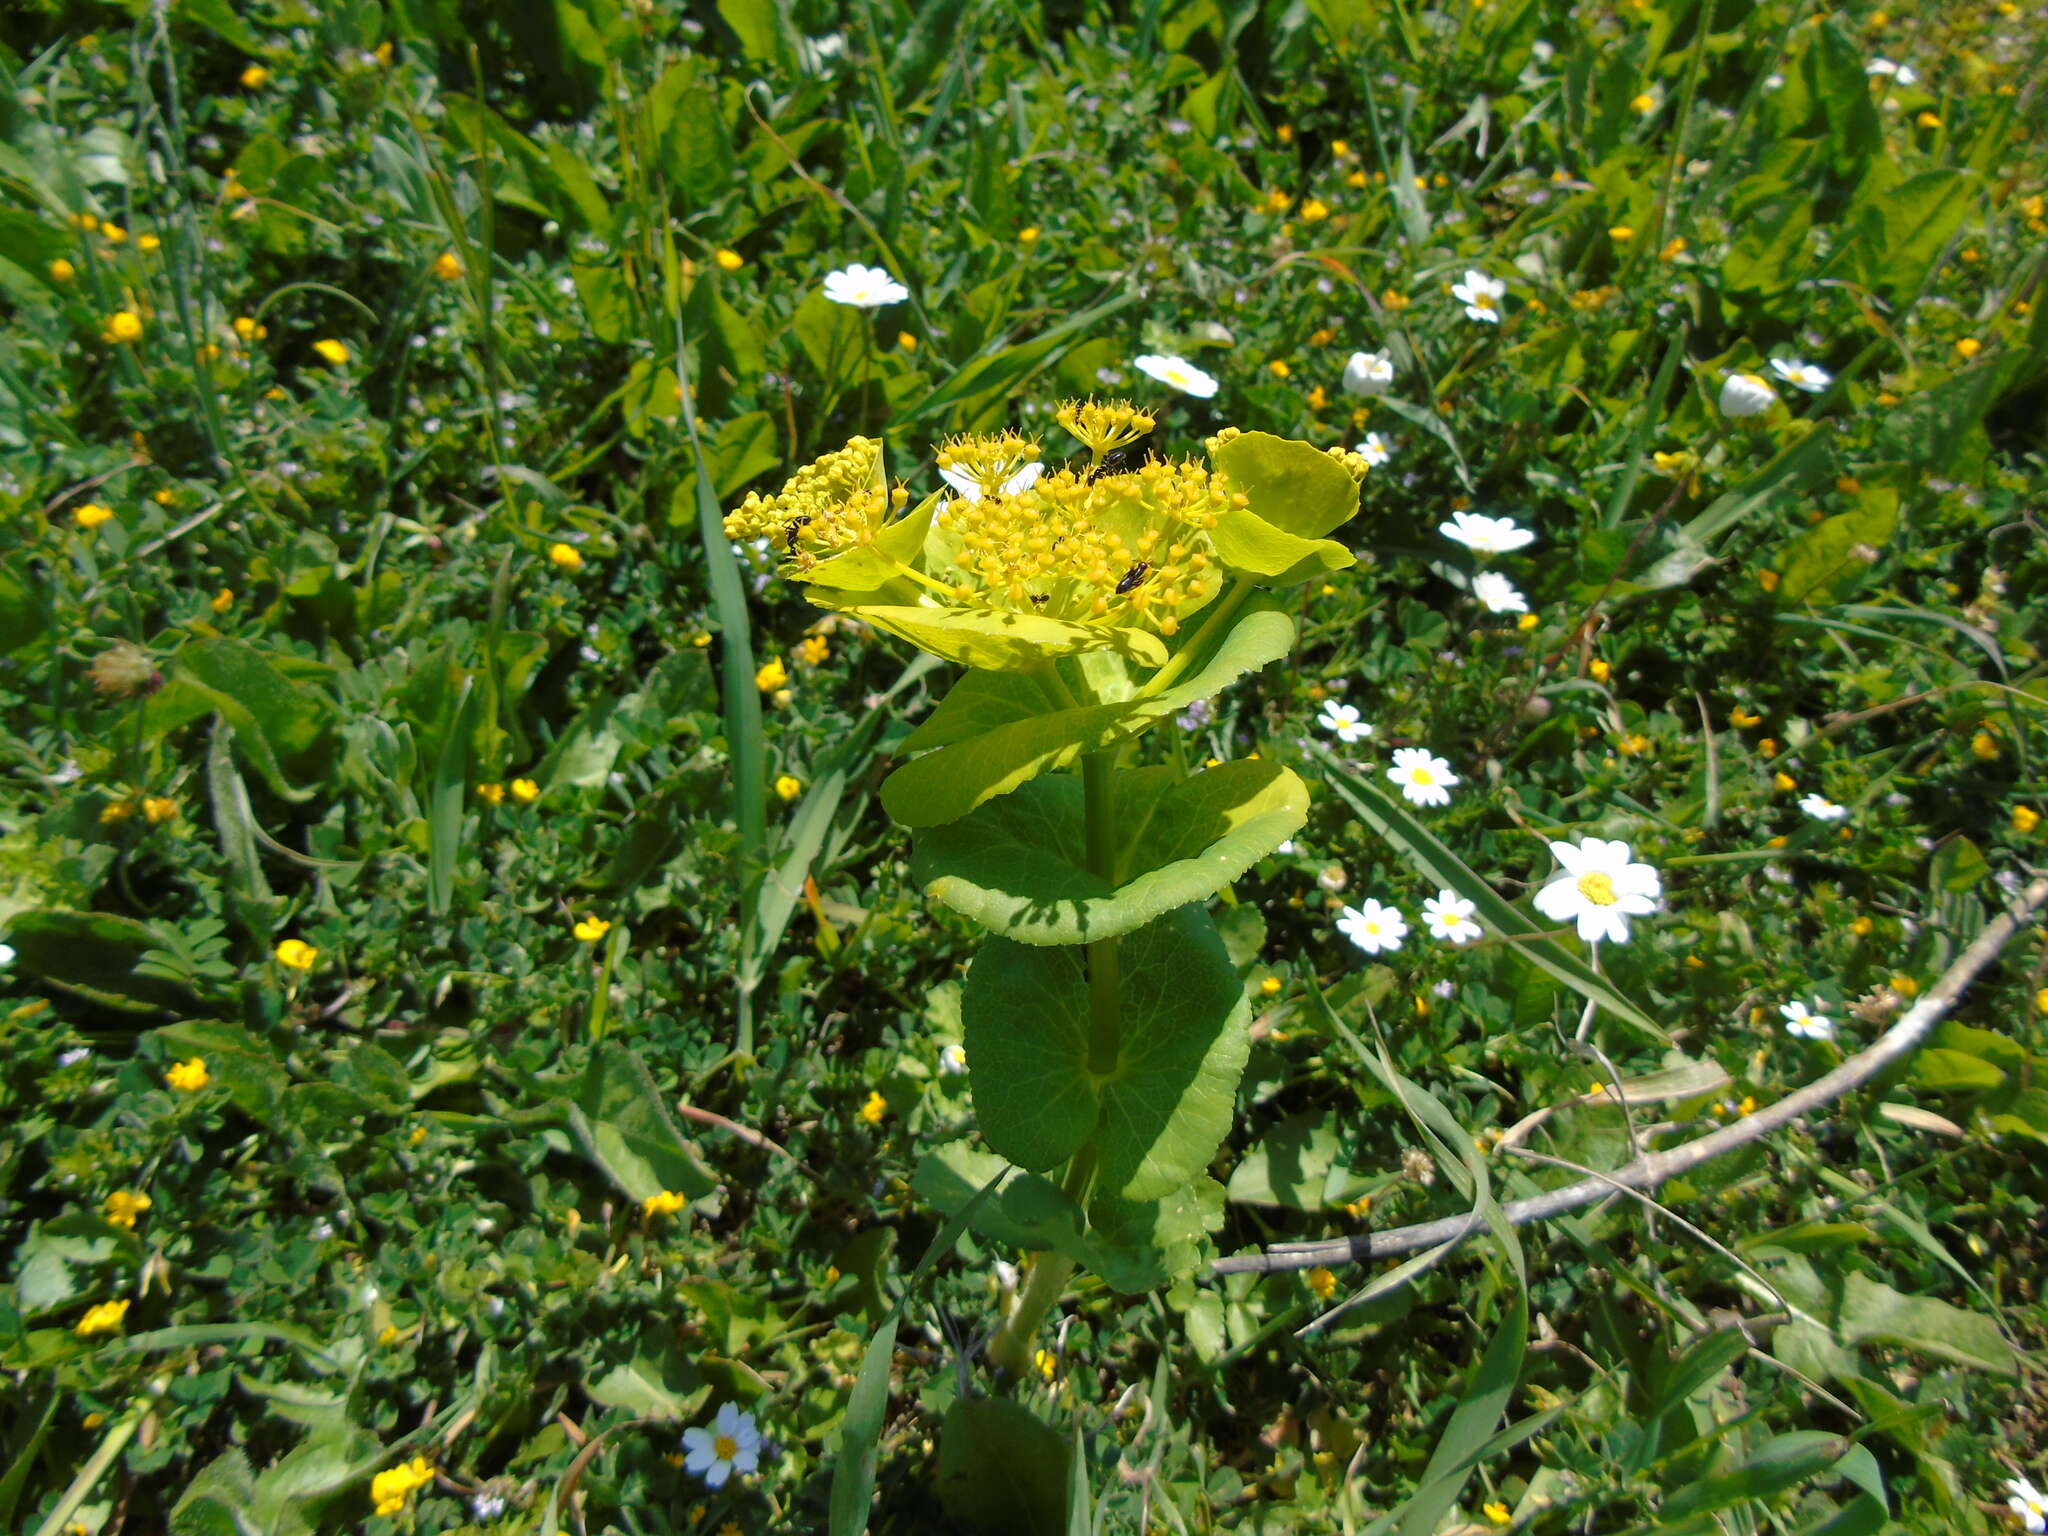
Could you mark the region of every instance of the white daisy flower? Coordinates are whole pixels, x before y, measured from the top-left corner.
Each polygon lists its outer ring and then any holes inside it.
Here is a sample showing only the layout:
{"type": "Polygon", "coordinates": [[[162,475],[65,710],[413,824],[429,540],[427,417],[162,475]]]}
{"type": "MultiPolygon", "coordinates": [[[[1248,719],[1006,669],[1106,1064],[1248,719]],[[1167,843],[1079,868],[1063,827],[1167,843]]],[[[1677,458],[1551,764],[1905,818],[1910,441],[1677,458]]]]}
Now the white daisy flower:
{"type": "Polygon", "coordinates": [[[1474,598],[1490,613],[1523,613],[1529,611],[1526,599],[1505,577],[1493,572],[1486,572],[1473,577],[1470,589],[1474,598]]]}
{"type": "Polygon", "coordinates": [[[1368,433],[1355,451],[1362,457],[1369,466],[1377,467],[1386,463],[1391,458],[1391,449],[1379,433],[1368,433]]]}
{"type": "Polygon", "coordinates": [[[1722,414],[1732,419],[1755,415],[1769,408],[1777,399],[1776,394],[1764,380],[1754,374],[1736,373],[1728,376],[1722,388],[1719,399],[1719,408],[1722,414]]]}
{"type": "Polygon", "coordinates": [[[1342,379],[1342,388],[1348,393],[1361,396],[1375,396],[1385,393],[1391,386],[1394,379],[1394,367],[1388,354],[1381,352],[1357,352],[1347,360],[1342,379]]]}
{"type": "Polygon", "coordinates": [[[1654,914],[1661,897],[1661,882],[1657,871],[1649,865],[1632,862],[1628,842],[1587,837],[1578,845],[1555,840],[1547,844],[1562,870],[1535,894],[1534,903],[1540,913],[1555,922],[1575,922],[1581,939],[1591,944],[1606,939],[1624,943],[1629,935],[1628,918],[1654,914]]]}
{"type": "Polygon", "coordinates": [[[1918,82],[1917,72],[1909,65],[1903,65],[1882,57],[1878,57],[1871,60],[1866,67],[1866,75],[1892,78],[1900,85],[1909,87],[1918,82]]]}
{"type": "Polygon", "coordinates": [[[1334,701],[1327,701],[1317,719],[1317,724],[1338,738],[1340,743],[1348,745],[1373,735],[1374,727],[1362,720],[1361,713],[1356,707],[1334,701]]]}
{"type": "Polygon", "coordinates": [[[2031,1536],[2041,1536],[2048,1531],[2048,1499],[2026,1479],[2016,1478],[2007,1481],[2004,1486],[2009,1490],[2008,1506],[2021,1521],[2031,1536]]]}
{"type": "Polygon", "coordinates": [[[1475,921],[1476,906],[1449,889],[1443,889],[1434,897],[1425,899],[1422,908],[1423,922],[1430,936],[1440,941],[1461,945],[1483,937],[1483,928],[1475,921]]]}
{"type": "Polygon", "coordinates": [[[952,1076],[965,1074],[968,1069],[967,1056],[963,1045],[956,1042],[945,1045],[941,1050],[938,1057],[938,1066],[942,1075],[952,1076]]]}
{"type": "Polygon", "coordinates": [[[823,290],[827,300],[865,310],[872,310],[908,299],[910,291],[882,269],[856,264],[828,273],[824,281],[823,290]]]}
{"type": "Polygon", "coordinates": [[[1820,367],[1798,360],[1771,359],[1771,367],[1781,380],[1805,392],[1817,394],[1822,392],[1832,383],[1833,375],[1820,367]]]}
{"type": "Polygon", "coordinates": [[[1802,1038],[1820,1040],[1831,1038],[1834,1032],[1834,1024],[1822,1011],[1818,999],[1810,1010],[1802,1000],[1796,1000],[1781,1006],[1780,1011],[1785,1021],[1784,1027],[1787,1033],[1802,1038]]]}
{"type": "Polygon", "coordinates": [[[1212,398],[1220,387],[1217,379],[1178,356],[1147,354],[1133,358],[1133,365],[1151,378],[1183,393],[1199,398],[1212,398]]]}
{"type": "Polygon", "coordinates": [[[1498,303],[1506,293],[1506,284],[1477,269],[1468,269],[1463,282],[1452,285],[1452,296],[1466,306],[1465,312],[1471,320],[1489,323],[1499,323],[1498,303]]]}
{"type": "Polygon", "coordinates": [[[1439,532],[1482,556],[1494,556],[1523,548],[1534,541],[1536,535],[1510,519],[1491,517],[1460,510],[1439,527],[1439,532]]]}
{"type": "Polygon", "coordinates": [[[1392,767],[1388,771],[1388,779],[1400,788],[1404,798],[1410,803],[1419,806],[1446,806],[1450,800],[1449,787],[1459,782],[1447,761],[1434,755],[1424,748],[1403,748],[1395,750],[1392,767]]]}
{"type": "MultiPolygon", "coordinates": [[[[984,494],[981,484],[963,468],[941,466],[938,471],[940,478],[967,503],[978,503],[984,494]]],[[[1034,461],[1024,465],[1000,485],[999,493],[1006,496],[1019,494],[1034,484],[1044,471],[1044,463],[1034,461]]]]}
{"type": "Polygon", "coordinates": [[[1336,925],[1343,935],[1367,954],[1390,953],[1399,949],[1408,931],[1408,926],[1399,911],[1374,899],[1367,899],[1361,908],[1343,907],[1336,925]]]}
{"type": "Polygon", "coordinates": [[[711,1429],[692,1427],[683,1433],[686,1471],[703,1477],[707,1486],[714,1489],[722,1487],[733,1473],[750,1474],[758,1468],[761,1437],[751,1415],[740,1410],[734,1402],[721,1404],[711,1429]]]}
{"type": "Polygon", "coordinates": [[[1798,801],[1799,808],[1812,818],[1826,822],[1840,821],[1849,815],[1848,808],[1829,800],[1817,792],[1809,792],[1798,801]]]}

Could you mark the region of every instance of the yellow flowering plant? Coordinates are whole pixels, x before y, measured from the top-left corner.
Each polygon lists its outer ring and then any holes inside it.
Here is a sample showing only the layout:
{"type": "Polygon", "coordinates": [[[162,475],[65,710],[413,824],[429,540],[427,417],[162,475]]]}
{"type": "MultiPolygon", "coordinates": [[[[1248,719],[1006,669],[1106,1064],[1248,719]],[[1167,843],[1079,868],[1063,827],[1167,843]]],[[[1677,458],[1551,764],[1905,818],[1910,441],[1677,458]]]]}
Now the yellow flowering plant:
{"type": "MultiPolygon", "coordinates": [[[[936,456],[946,490],[917,499],[887,477],[881,443],[859,436],[800,470],[776,495],[751,494],[724,522],[731,539],[766,539],[814,604],[864,621],[968,670],[904,745],[914,755],[882,785],[884,807],[915,833],[913,873],[928,895],[991,930],[964,984],[963,1020],[977,1122],[991,1149],[1024,1170],[992,1205],[990,1234],[1018,1231],[1003,1213],[1021,1203],[1062,1214],[1027,1224],[1043,1237],[1029,1283],[989,1349],[992,1362],[1015,1376],[1027,1366],[1037,1326],[1079,1262],[1123,1290],[1146,1290],[1185,1270],[1220,1217],[1221,1193],[1205,1170],[1225,1134],[1250,1041],[1243,989],[1204,903],[1304,825],[1308,789],[1287,766],[1251,759],[1188,773],[1143,754],[1146,732],[1293,649],[1296,623],[1280,592],[1352,564],[1353,554],[1328,535],[1357,512],[1364,460],[1266,434],[1225,429],[1198,459],[1136,461],[1125,451],[1156,426],[1153,416],[1119,401],[1066,403],[1057,418],[1086,452],[1061,468],[1046,464],[1039,444],[1009,432],[951,439],[936,456]]],[[[861,1113],[878,1121],[878,1096],[861,1113]]]]}

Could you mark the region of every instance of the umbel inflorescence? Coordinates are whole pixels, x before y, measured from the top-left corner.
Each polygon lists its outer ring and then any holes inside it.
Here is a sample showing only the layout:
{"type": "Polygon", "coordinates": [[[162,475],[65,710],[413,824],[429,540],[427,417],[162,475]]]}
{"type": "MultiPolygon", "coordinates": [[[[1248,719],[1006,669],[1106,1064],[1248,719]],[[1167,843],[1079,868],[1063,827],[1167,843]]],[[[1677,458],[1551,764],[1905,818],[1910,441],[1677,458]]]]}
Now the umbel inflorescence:
{"type": "Polygon", "coordinates": [[[1056,417],[1086,452],[1055,468],[1032,439],[1010,432],[955,437],[941,444],[936,459],[944,487],[912,505],[909,490],[888,481],[880,442],[859,436],[800,470],[775,495],[750,494],[723,524],[729,538],[764,541],[815,603],[849,613],[947,659],[987,670],[1034,670],[1052,658],[1108,649],[1147,669],[1160,667],[1189,619],[1230,591],[1240,603],[1249,585],[1288,586],[1353,562],[1351,552],[1325,535],[1357,509],[1357,486],[1370,466],[1361,456],[1229,429],[1206,442],[1207,458],[1160,458],[1141,445],[1157,425],[1154,416],[1123,401],[1064,403],[1056,417]]]}

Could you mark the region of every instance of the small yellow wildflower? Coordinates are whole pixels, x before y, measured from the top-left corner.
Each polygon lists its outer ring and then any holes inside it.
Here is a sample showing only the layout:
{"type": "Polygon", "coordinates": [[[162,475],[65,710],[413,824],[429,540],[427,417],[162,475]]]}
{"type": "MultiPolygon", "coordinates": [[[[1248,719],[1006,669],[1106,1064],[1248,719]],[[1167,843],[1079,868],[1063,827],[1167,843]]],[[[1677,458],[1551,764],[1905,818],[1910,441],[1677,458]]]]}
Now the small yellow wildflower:
{"type": "Polygon", "coordinates": [[[1496,1525],[1505,1526],[1512,1523],[1512,1515],[1508,1506],[1502,1501],[1492,1501],[1483,1505],[1482,1512],[1488,1521],[1496,1525]]]}
{"type": "Polygon", "coordinates": [[[1954,349],[1959,358],[1966,360],[1973,358],[1981,351],[1982,346],[1981,342],[1974,338],[1966,337],[1957,340],[1954,344],[1954,349]]]}
{"type": "Polygon", "coordinates": [[[1767,840],[1767,846],[1776,849],[1780,849],[1789,845],[1789,837],[1780,833],[1767,840]]]}
{"type": "Polygon", "coordinates": [[[1307,398],[1307,405],[1311,411],[1319,412],[1326,408],[1328,403],[1328,397],[1324,386],[1318,384],[1311,389],[1307,398]]]}
{"type": "Polygon", "coordinates": [[[1033,1361],[1036,1369],[1044,1380],[1051,1381],[1056,1377],[1058,1369],[1058,1360],[1056,1354],[1041,1348],[1034,1351],[1033,1361]]]}
{"type": "Polygon", "coordinates": [[[1028,226],[1019,230],[1017,236],[1018,242],[1023,245],[1028,246],[1035,244],[1040,237],[1041,231],[1037,226],[1028,226]]]}
{"type": "MultiPolygon", "coordinates": [[[[1939,129],[1942,125],[1942,121],[1938,115],[1931,111],[1922,111],[1915,120],[1919,127],[1930,129],[1939,129]]],[[[1969,253],[1965,252],[1965,259],[1969,258],[1969,253]]]]}
{"type": "Polygon", "coordinates": [[[798,656],[806,665],[813,666],[820,665],[829,658],[830,650],[829,641],[822,635],[809,635],[798,646],[798,656]]]}
{"type": "Polygon", "coordinates": [[[1920,989],[1918,983],[1912,978],[1899,973],[1890,977],[1888,985],[1892,991],[1904,998],[1910,998],[1917,995],[1920,989]]]}
{"type": "Polygon", "coordinates": [[[1658,103],[1656,96],[1649,92],[1642,92],[1630,101],[1630,108],[1640,115],[1646,115],[1656,110],[1658,103]]]}
{"type": "Polygon", "coordinates": [[[154,796],[143,799],[142,807],[145,818],[152,824],[161,824],[175,819],[178,814],[178,807],[175,799],[159,796],[154,796]]]}
{"type": "Polygon", "coordinates": [[[161,247],[161,238],[153,233],[146,233],[138,237],[138,249],[145,253],[153,253],[161,247]]]}
{"type": "Polygon", "coordinates": [[[1651,749],[1652,741],[1647,735],[1640,733],[1631,733],[1621,738],[1616,744],[1617,750],[1624,756],[1642,755],[1651,749]]]}
{"type": "Polygon", "coordinates": [[[378,1473],[372,1479],[371,1492],[376,1514],[386,1516],[394,1516],[404,1513],[414,1493],[434,1482],[434,1473],[425,1459],[417,1457],[411,1461],[378,1473]]]}
{"type": "Polygon", "coordinates": [[[643,1218],[650,1221],[657,1217],[673,1216],[683,1211],[687,1203],[686,1197],[676,1192],[664,1189],[656,1194],[648,1197],[642,1202],[643,1218]]]}
{"type": "Polygon", "coordinates": [[[444,281],[455,281],[464,275],[464,266],[459,256],[451,250],[445,250],[435,258],[432,269],[436,277],[444,281]]]}
{"type": "Polygon", "coordinates": [[[1999,755],[2000,750],[1996,739],[1987,732],[1979,731],[1972,738],[1971,749],[1974,756],[1985,761],[1995,760],[1999,755]]]}
{"type": "Polygon", "coordinates": [[[1761,723],[1762,715],[1750,712],[1738,705],[1730,711],[1730,724],[1739,729],[1749,729],[1761,723]]]}
{"type": "Polygon", "coordinates": [[[1540,624],[1540,616],[1534,613],[1525,613],[1517,617],[1516,626],[1519,631],[1526,632],[1534,630],[1540,624]]]}
{"type": "Polygon", "coordinates": [[[125,243],[128,237],[125,229],[118,225],[111,223],[104,223],[101,227],[100,234],[108,243],[116,245],[125,243]]]}
{"type": "Polygon", "coordinates": [[[263,88],[273,78],[272,72],[265,67],[258,64],[251,64],[244,69],[240,76],[240,83],[245,89],[253,91],[263,88]]]}
{"type": "Polygon", "coordinates": [[[132,343],[140,339],[144,332],[144,322],[133,310],[119,310],[108,316],[104,323],[102,333],[103,339],[116,343],[132,343]]]}
{"type": "Polygon", "coordinates": [[[274,955],[278,963],[292,970],[307,971],[314,967],[319,951],[313,946],[297,938],[288,938],[277,945],[274,955]]]}
{"type": "Polygon", "coordinates": [[[1337,1276],[1327,1267],[1318,1266],[1309,1270],[1304,1278],[1311,1291],[1320,1300],[1327,1301],[1334,1293],[1337,1287],[1337,1276]]]}
{"type": "Polygon", "coordinates": [[[861,1120],[872,1125],[881,1123],[888,1113],[888,1102],[879,1091],[871,1091],[858,1113],[861,1120]]]}
{"type": "Polygon", "coordinates": [[[401,1330],[394,1324],[388,1324],[380,1331],[377,1341],[380,1347],[389,1347],[399,1342],[402,1337],[401,1330]]]}
{"type": "Polygon", "coordinates": [[[783,662],[779,659],[772,659],[757,671],[755,680],[758,689],[764,693],[771,693],[787,684],[789,675],[783,662]]]}
{"type": "Polygon", "coordinates": [[[1790,775],[1780,770],[1774,775],[1773,782],[1775,787],[1778,791],[1788,793],[1797,788],[1797,781],[1790,775]]]}
{"type": "Polygon", "coordinates": [[[1675,237],[1664,246],[1660,252],[1660,259],[1667,262],[1673,261],[1687,250],[1687,242],[1681,237],[1675,237]]]}
{"type": "Polygon", "coordinates": [[[344,342],[331,338],[323,338],[313,343],[313,351],[326,363],[338,367],[345,365],[350,361],[350,353],[344,342]]]}
{"type": "Polygon", "coordinates": [[[1307,223],[1319,222],[1328,218],[1331,212],[1329,206],[1320,200],[1311,198],[1303,203],[1299,211],[1300,218],[1307,223]]]}
{"type": "Polygon", "coordinates": [[[1595,657],[1589,663],[1588,668],[1589,674],[1594,681],[1601,683],[1606,683],[1610,679],[1612,669],[1610,664],[1602,658],[1595,657]]]}
{"type": "Polygon", "coordinates": [[[238,337],[244,341],[259,339],[267,333],[267,328],[260,326],[258,322],[249,316],[237,316],[231,321],[232,328],[238,337]]]}
{"type": "Polygon", "coordinates": [[[1282,984],[1279,978],[1270,975],[1262,979],[1260,986],[1261,993],[1269,997],[1278,994],[1282,988],[1282,984]]]}
{"type": "Polygon", "coordinates": [[[75,266],[69,261],[63,258],[57,258],[49,263],[48,270],[50,277],[57,282],[68,282],[74,279],[76,272],[75,266]]]}
{"type": "Polygon", "coordinates": [[[595,917],[585,917],[574,924],[572,932],[577,940],[588,943],[594,943],[604,938],[612,926],[609,920],[595,917]]]}
{"type": "Polygon", "coordinates": [[[2011,814],[2011,825],[2014,832],[2024,835],[2033,832],[2041,820],[2040,813],[2025,805],[2016,805],[2011,814]]]}
{"type": "Polygon", "coordinates": [[[126,1229],[133,1229],[139,1216],[149,1210],[153,1203],[148,1194],[123,1189],[114,1191],[107,1196],[103,1204],[103,1216],[109,1224],[126,1229]]]}
{"type": "Polygon", "coordinates": [[[914,353],[918,348],[919,344],[918,339],[913,333],[906,331],[900,331],[896,342],[899,349],[907,353],[914,353]]]}
{"type": "Polygon", "coordinates": [[[1382,305],[1390,311],[1398,312],[1410,307],[1412,300],[1409,296],[1389,287],[1380,296],[1382,305]]]}
{"type": "Polygon", "coordinates": [[[562,570],[573,573],[580,570],[584,564],[583,556],[574,546],[563,542],[555,542],[549,547],[548,558],[551,563],[562,570]]]}
{"type": "Polygon", "coordinates": [[[1759,571],[1757,575],[1758,584],[1767,593],[1776,592],[1780,581],[1779,573],[1774,570],[1767,568],[1759,571]]]}
{"type": "Polygon", "coordinates": [[[1617,225],[1609,228],[1608,233],[1611,240],[1618,244],[1626,243],[1632,240],[1634,236],[1634,231],[1632,227],[1625,225],[1617,225]]]}
{"type": "Polygon", "coordinates": [[[1275,131],[1278,142],[1283,145],[1292,144],[1296,133],[1290,124],[1282,123],[1276,127],[1275,131]]]}
{"type": "Polygon", "coordinates": [[[803,785],[801,780],[792,775],[785,774],[778,777],[774,782],[774,792],[783,802],[792,802],[803,793],[803,785]]]}
{"type": "Polygon", "coordinates": [[[1346,185],[1353,189],[1365,189],[1370,183],[1367,173],[1362,169],[1351,171],[1346,177],[1346,185]]]}
{"type": "Polygon", "coordinates": [[[137,808],[137,803],[133,796],[108,802],[101,810],[98,819],[102,825],[111,825],[131,819],[137,808]]]}
{"type": "Polygon", "coordinates": [[[195,1057],[175,1063],[165,1072],[164,1083],[172,1090],[184,1093],[195,1093],[207,1087],[211,1080],[207,1065],[202,1057],[195,1057]]]}
{"type": "Polygon", "coordinates": [[[82,1338],[120,1331],[130,1301],[123,1300],[94,1304],[75,1325],[74,1332],[82,1338]]]}
{"type": "Polygon", "coordinates": [[[724,272],[736,272],[745,266],[745,258],[738,252],[728,248],[721,248],[714,254],[714,262],[724,272]]]}
{"type": "Polygon", "coordinates": [[[511,782],[510,791],[514,799],[521,804],[533,804],[540,796],[540,788],[534,779],[521,777],[511,782]]]}
{"type": "Polygon", "coordinates": [[[2048,988],[2044,988],[2036,992],[2034,1003],[2037,1012],[2048,1013],[2048,988]]]}
{"type": "Polygon", "coordinates": [[[478,797],[491,806],[502,805],[506,793],[504,785],[497,782],[479,783],[476,787],[478,797]]]}
{"type": "Polygon", "coordinates": [[[1268,368],[1274,377],[1284,379],[1291,375],[1291,367],[1285,360],[1275,359],[1268,363],[1268,368]]]}
{"type": "Polygon", "coordinates": [[[1757,749],[1760,755],[1767,757],[1776,756],[1778,749],[1778,744],[1774,738],[1766,737],[1758,740],[1757,749]]]}
{"type": "Polygon", "coordinates": [[[1861,938],[1866,937],[1874,930],[1874,922],[1868,915],[1860,915],[1849,924],[1849,930],[1854,937],[1861,938]]]}
{"type": "Polygon", "coordinates": [[[73,510],[73,520],[78,527],[88,531],[97,527],[111,519],[114,515],[111,509],[104,505],[94,502],[86,502],[73,510]]]}
{"type": "Polygon", "coordinates": [[[1754,1096],[1746,1095],[1737,1106],[1737,1114],[1742,1117],[1747,1117],[1754,1113],[1757,1106],[1754,1096]]]}

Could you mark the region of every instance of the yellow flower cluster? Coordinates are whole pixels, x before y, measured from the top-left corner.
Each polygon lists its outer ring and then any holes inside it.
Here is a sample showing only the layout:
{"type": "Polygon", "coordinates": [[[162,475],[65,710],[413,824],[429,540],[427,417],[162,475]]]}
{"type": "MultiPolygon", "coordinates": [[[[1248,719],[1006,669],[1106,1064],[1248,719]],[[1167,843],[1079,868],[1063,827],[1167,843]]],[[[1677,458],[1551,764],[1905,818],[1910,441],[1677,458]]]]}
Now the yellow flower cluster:
{"type": "Polygon", "coordinates": [[[133,1229],[139,1216],[149,1210],[153,1203],[147,1194],[123,1189],[114,1191],[107,1196],[103,1205],[103,1216],[109,1224],[126,1229],[133,1229]]]}
{"type": "Polygon", "coordinates": [[[1206,534],[1214,525],[1228,494],[1203,465],[1152,462],[1118,475],[1053,471],[1015,495],[985,494],[978,502],[950,501],[934,522],[957,539],[951,595],[962,604],[1002,608],[1076,622],[1113,622],[1134,617],[1162,635],[1174,634],[1182,616],[1215,597],[1223,579],[1206,534]]]}
{"type": "Polygon", "coordinates": [[[424,1458],[416,1457],[410,1461],[378,1473],[372,1478],[371,1492],[376,1514],[390,1516],[402,1514],[414,1493],[434,1482],[434,1472],[424,1458]]]}
{"type": "Polygon", "coordinates": [[[682,1212],[687,1204],[686,1198],[677,1191],[663,1190],[643,1200],[643,1218],[651,1221],[657,1217],[673,1216],[682,1212]]]}
{"type": "Polygon", "coordinates": [[[779,493],[767,498],[751,491],[739,509],[724,519],[724,532],[733,541],[770,537],[801,574],[820,559],[871,542],[887,521],[889,511],[907,504],[907,492],[885,488],[880,473],[880,444],[871,438],[857,437],[799,470],[779,493]]]}
{"type": "Polygon", "coordinates": [[[74,1326],[75,1335],[82,1338],[120,1331],[130,1302],[126,1299],[96,1304],[87,1311],[74,1326]]]}

